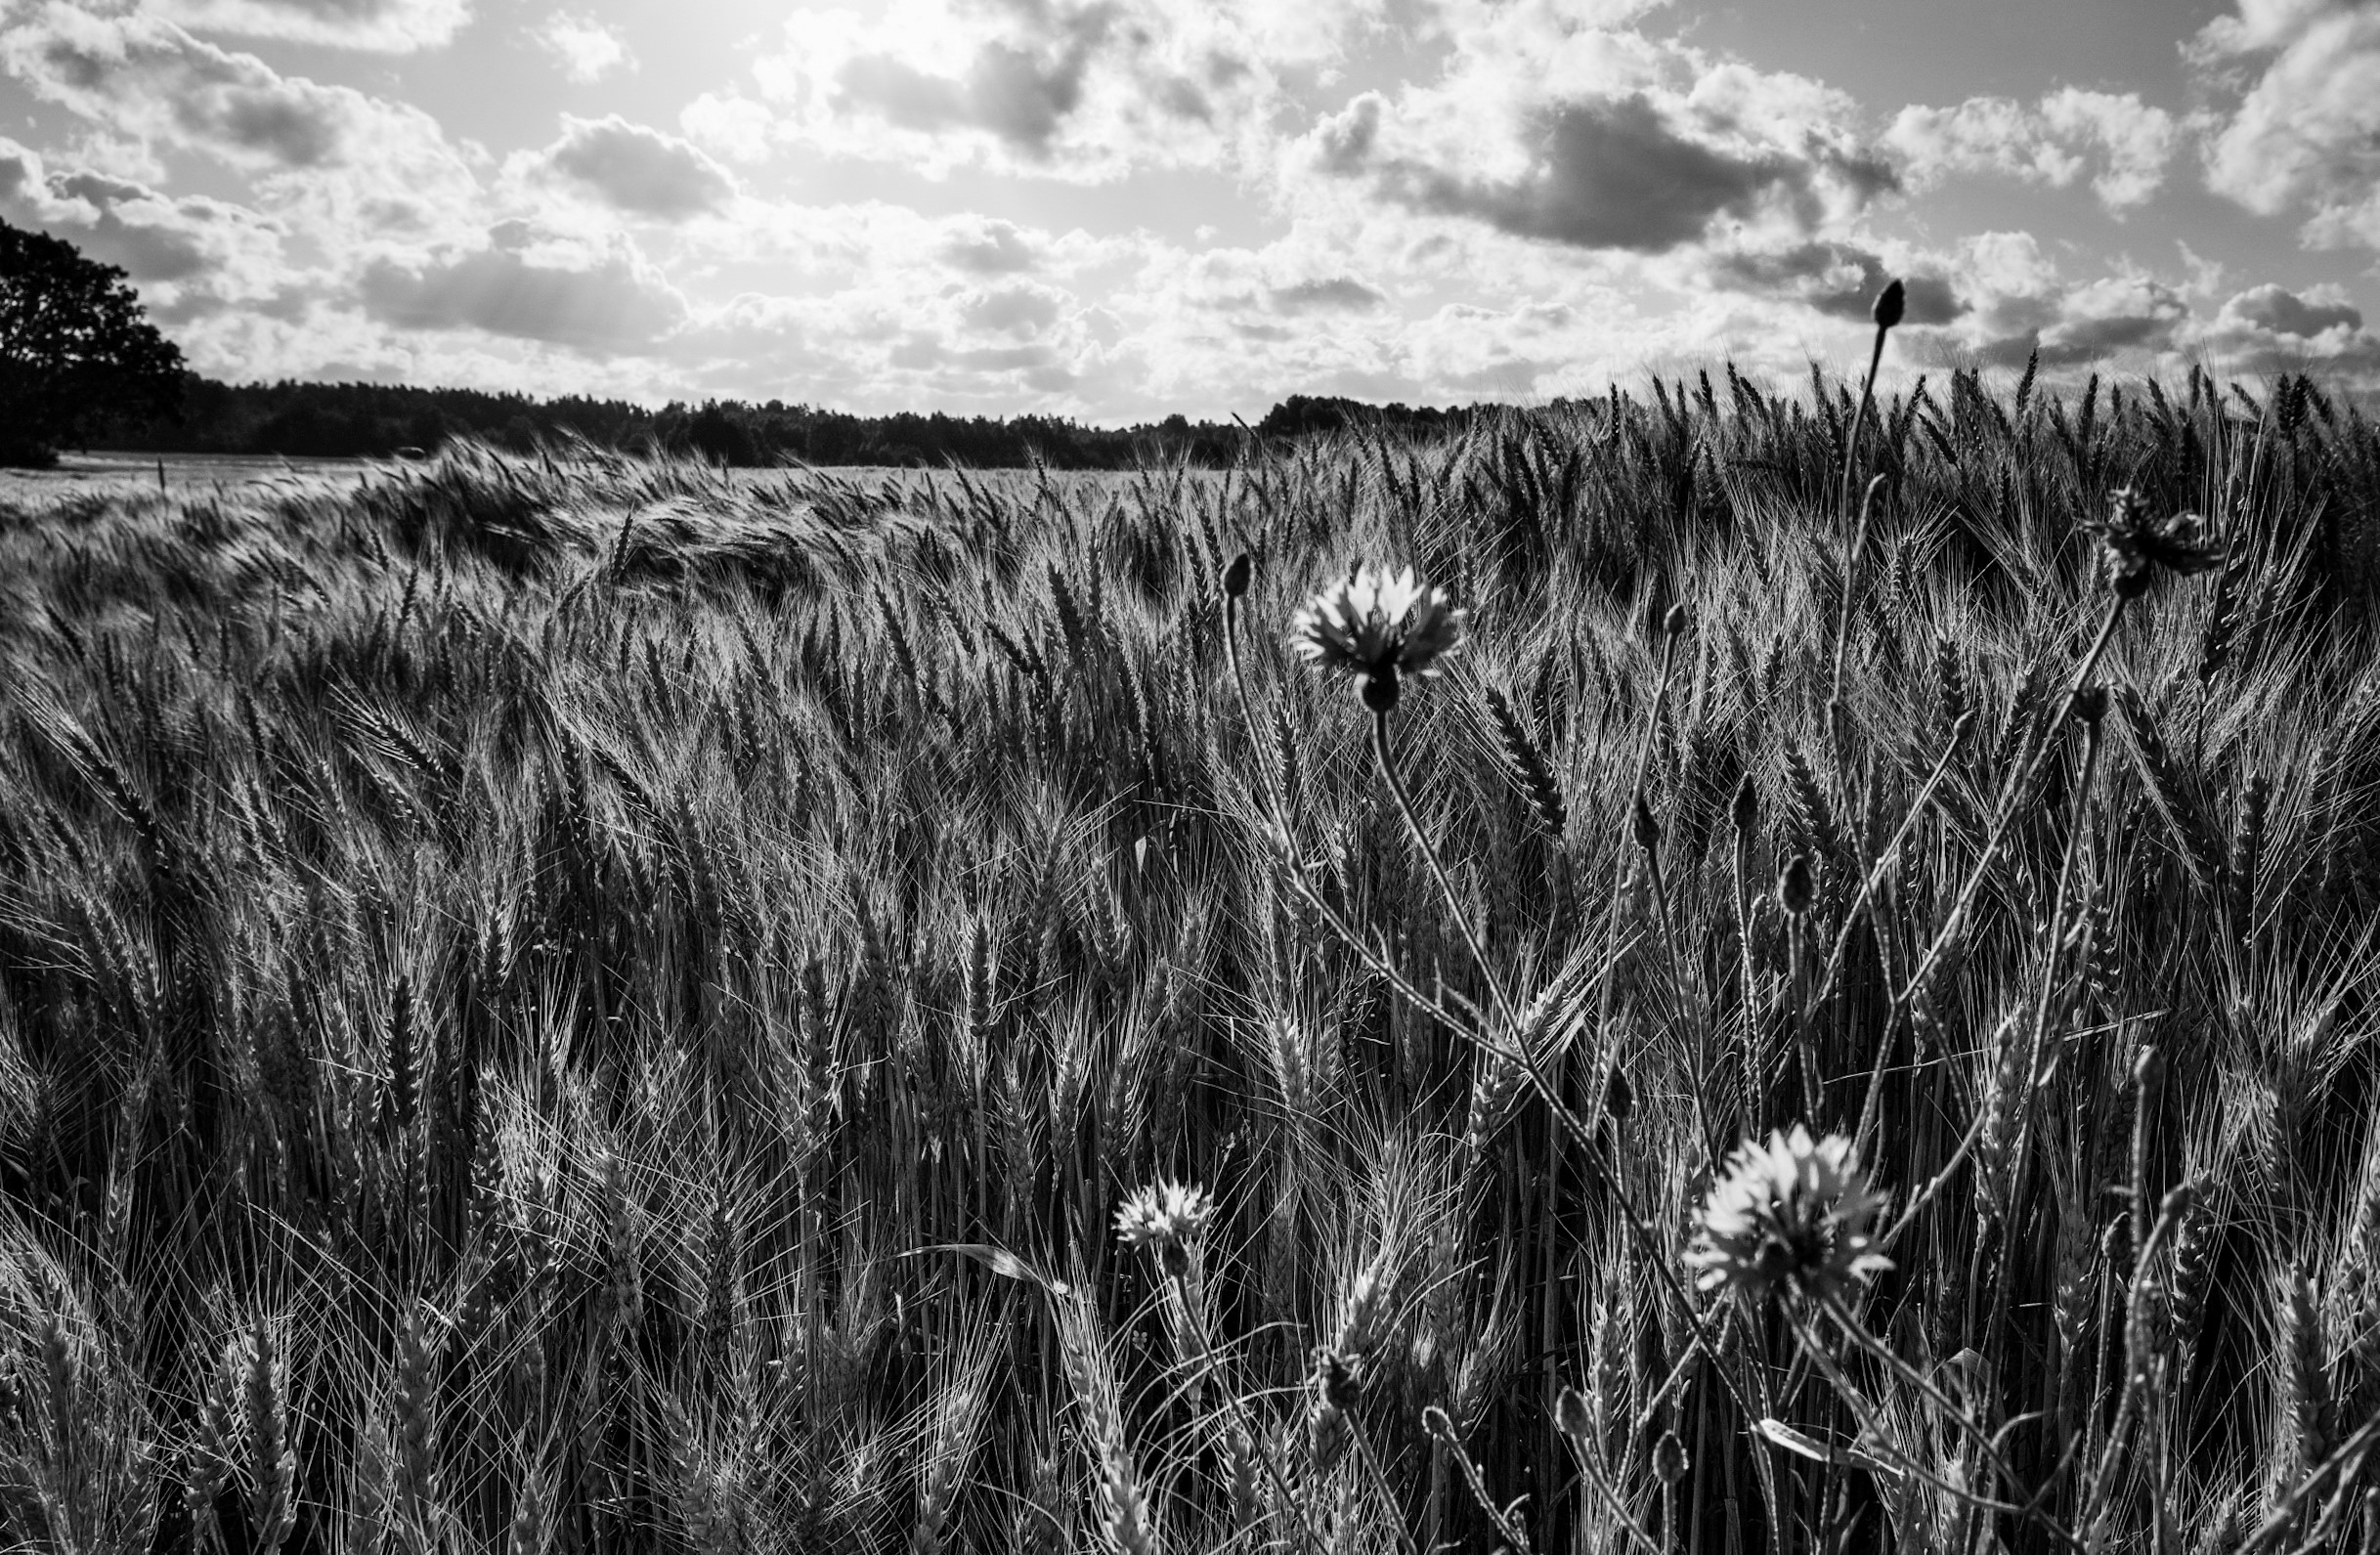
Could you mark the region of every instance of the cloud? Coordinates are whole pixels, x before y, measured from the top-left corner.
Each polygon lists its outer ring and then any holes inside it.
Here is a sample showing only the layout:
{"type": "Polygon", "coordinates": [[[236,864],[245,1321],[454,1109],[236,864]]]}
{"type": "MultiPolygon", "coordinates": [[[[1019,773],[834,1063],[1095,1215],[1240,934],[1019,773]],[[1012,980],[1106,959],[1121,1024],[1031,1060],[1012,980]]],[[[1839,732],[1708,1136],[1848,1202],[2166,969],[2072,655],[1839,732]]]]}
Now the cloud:
{"type": "Polygon", "coordinates": [[[231,53],[199,40],[171,22],[145,16],[106,18],[54,3],[30,19],[0,30],[0,68],[106,134],[134,144],[152,159],[161,151],[198,153],[251,176],[259,204],[275,209],[311,207],[325,239],[354,240],[368,233],[432,238],[478,195],[476,179],[435,121],[417,108],[373,98],[350,88],[281,74],[252,55],[231,53]]]}
{"type": "Polygon", "coordinates": [[[2222,311],[2225,318],[2266,331],[2311,339],[2338,328],[2352,333],[2361,330],[2363,321],[2360,311],[2345,301],[2303,297],[2276,284],[2268,283],[2236,294],[2227,301],[2222,311]]]}
{"type": "Polygon", "coordinates": [[[2304,212],[2302,237],[2315,246],[2361,245],[2380,249],[2380,8],[2332,0],[2240,0],[2240,13],[2209,23],[2193,42],[2192,59],[2211,82],[2246,82],[2241,99],[2205,149],[2208,187],[2260,215],[2304,212]]]}
{"type": "Polygon", "coordinates": [[[1898,181],[1892,167],[1862,140],[1855,103],[1802,76],[1770,72],[1613,24],[1648,7],[1522,0],[1499,8],[1446,0],[1447,24],[1453,45],[1440,79],[1388,94],[1367,91],[1317,122],[1296,152],[1308,175],[1342,181],[1388,204],[1424,215],[1465,219],[1513,237],[1607,254],[1662,254],[1706,241],[1781,243],[1833,235],[1898,181]]]}
{"type": "MultiPolygon", "coordinates": [[[[1110,180],[1136,168],[1165,166],[1256,167],[1270,154],[1283,71],[1332,60],[1352,30],[1384,14],[1385,0],[1322,0],[1288,8],[1270,0],[894,0],[874,18],[837,10],[804,12],[788,23],[785,48],[754,62],[754,85],[770,114],[768,139],[843,155],[902,162],[936,177],[964,165],[1085,181],[1110,180]]],[[[699,106],[704,131],[750,146],[749,99],[732,90],[699,106]]]]}
{"type": "Polygon", "coordinates": [[[138,183],[84,169],[50,168],[36,151],[0,137],[0,218],[65,238],[96,260],[122,267],[159,317],[184,317],[237,302],[270,305],[283,286],[281,234],[277,224],[239,206],[206,196],[169,196],[138,183]]]}
{"type": "Polygon", "coordinates": [[[1276,312],[1293,315],[1324,313],[1368,312],[1382,307],[1389,301],[1381,291],[1352,277],[1337,276],[1276,287],[1268,294],[1276,312]]]}
{"type": "Polygon", "coordinates": [[[409,330],[479,329],[489,333],[555,344],[593,355],[647,352],[684,324],[689,310],[682,296],[624,238],[593,245],[552,241],[521,223],[505,223],[489,233],[489,246],[415,266],[377,261],[362,275],[358,294],[369,318],[409,330]]]}
{"type": "Polygon", "coordinates": [[[1513,235],[1585,247],[1658,253],[1699,238],[1717,215],[1751,216],[1764,196],[1796,193],[1806,184],[1807,168],[1776,154],[1723,151],[1677,131],[1646,95],[1638,94],[1617,101],[1564,104],[1541,111],[1524,132],[1536,153],[1532,167],[1518,179],[1485,179],[1396,161],[1380,168],[1381,187],[1391,196],[1434,213],[1476,217],[1513,235]]]}
{"type": "Polygon", "coordinates": [[[2266,283],[2228,298],[2203,337],[2207,351],[2224,359],[2229,371],[2272,374],[2283,371],[2307,371],[2337,378],[2364,376],[2380,370],[2380,340],[2364,328],[2361,311],[2332,295],[2302,296],[2276,284],[2266,283]]]}
{"type": "Polygon", "coordinates": [[[2043,97],[2031,109],[2006,97],[1976,97],[1947,108],[1913,106],[1902,108],[1885,134],[1884,143],[1903,159],[1904,171],[1913,188],[1931,189],[1953,176],[1991,172],[2064,189],[2095,168],[2091,187],[2103,205],[2115,211],[2144,203],[2161,187],[2166,168],[2181,141],[2182,126],[2169,111],[2144,104],[2136,92],[2117,95],[2067,87],[2043,97]]]}
{"type": "Polygon", "coordinates": [[[959,271],[978,275],[994,275],[1031,271],[1039,262],[1035,248],[1019,229],[1008,221],[976,217],[966,221],[947,235],[940,249],[944,260],[959,271]]]}
{"type": "Polygon", "coordinates": [[[594,121],[564,114],[562,138],[536,156],[534,164],[596,194],[614,209],[672,222],[722,208],[735,194],[734,180],[704,152],[687,142],[613,114],[594,121]]]}
{"type": "Polygon", "coordinates": [[[1017,336],[1036,336],[1057,321],[1067,295],[1051,287],[1022,283],[1003,286],[970,297],[959,313],[968,326],[976,331],[1017,336]]]}
{"type": "Polygon", "coordinates": [[[195,29],[358,50],[402,53],[447,45],[467,22],[471,15],[465,0],[164,0],[148,8],[151,15],[195,29]]]}
{"type": "Polygon", "coordinates": [[[1710,276],[1722,288],[1791,299],[1827,317],[1856,322],[1870,320],[1876,296],[1895,275],[1904,281],[1905,323],[1918,326],[1946,324],[1969,310],[1949,280],[1942,275],[1890,269],[1878,253],[1845,243],[1812,242],[1781,250],[1721,253],[1713,256],[1710,276]]]}
{"type": "Polygon", "coordinates": [[[578,85],[593,84],[616,72],[638,69],[639,62],[615,28],[581,14],[556,10],[531,30],[530,36],[555,61],[565,79],[578,85]]]}

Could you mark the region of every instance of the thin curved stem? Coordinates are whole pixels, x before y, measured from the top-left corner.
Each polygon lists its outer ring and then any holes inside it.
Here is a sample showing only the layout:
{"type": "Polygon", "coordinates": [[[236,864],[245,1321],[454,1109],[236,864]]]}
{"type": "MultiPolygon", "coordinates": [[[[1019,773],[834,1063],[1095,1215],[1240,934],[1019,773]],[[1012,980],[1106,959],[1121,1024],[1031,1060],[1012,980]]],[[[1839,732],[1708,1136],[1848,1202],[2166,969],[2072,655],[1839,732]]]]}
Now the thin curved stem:
{"type": "MultiPolygon", "coordinates": [[[[1981,852],[1949,914],[1893,1003],[1902,1010],[1923,985],[1963,926],[1966,915],[1980,892],[2000,848],[2012,829],[2022,797],[2038,774],[2050,743],[2027,738],[2027,752],[1995,803],[1992,824],[1981,852]]],[[[2048,722],[2053,729],[2068,715],[2106,649],[2122,618],[2126,598],[2115,594],[2098,634],[2080,664],[2048,722]]]]}
{"type": "Polygon", "coordinates": [[[1372,753],[1410,835],[1423,855],[1456,924],[1486,982],[1498,1015],[1508,1024],[1518,1025],[1516,1011],[1467,914],[1434,844],[1430,841],[1397,766],[1390,732],[1390,711],[1374,709],[1371,735],[1372,753]]]}

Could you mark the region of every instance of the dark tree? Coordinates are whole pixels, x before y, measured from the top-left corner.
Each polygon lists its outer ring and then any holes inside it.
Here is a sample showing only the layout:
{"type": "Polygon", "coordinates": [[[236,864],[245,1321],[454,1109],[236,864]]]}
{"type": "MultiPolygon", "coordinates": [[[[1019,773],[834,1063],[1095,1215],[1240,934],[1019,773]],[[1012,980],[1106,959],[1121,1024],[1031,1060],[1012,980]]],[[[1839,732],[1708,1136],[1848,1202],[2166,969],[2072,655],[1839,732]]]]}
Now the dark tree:
{"type": "Polygon", "coordinates": [[[109,424],[143,421],[174,412],[183,392],[184,368],[180,351],[149,323],[123,270],[87,259],[67,241],[0,222],[0,465],[48,465],[62,447],[79,444],[109,424]]]}

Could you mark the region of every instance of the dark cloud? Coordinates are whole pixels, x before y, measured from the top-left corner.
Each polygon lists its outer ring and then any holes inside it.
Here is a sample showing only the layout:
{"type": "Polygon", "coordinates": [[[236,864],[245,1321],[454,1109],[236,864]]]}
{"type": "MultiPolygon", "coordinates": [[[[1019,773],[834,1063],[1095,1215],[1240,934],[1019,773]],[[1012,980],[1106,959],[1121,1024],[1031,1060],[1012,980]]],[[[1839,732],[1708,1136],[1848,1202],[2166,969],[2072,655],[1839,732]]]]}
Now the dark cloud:
{"type": "Polygon", "coordinates": [[[2380,369],[2380,340],[2363,327],[2362,314],[2350,304],[2308,300],[2279,285],[2267,282],[2233,296],[2220,310],[2206,343],[2231,372],[2271,374],[2303,370],[2336,377],[2342,374],[2368,375],[2380,369]]]}
{"type": "Polygon", "coordinates": [[[45,171],[36,152],[0,139],[0,216],[18,225],[62,237],[98,261],[120,267],[144,288],[171,287],[145,299],[160,319],[175,320],[220,310],[228,293],[242,294],[244,306],[259,307],[257,266],[280,244],[279,230],[251,211],[205,196],[171,197],[133,182],[87,171],[45,171]]]}
{"type": "Polygon", "coordinates": [[[910,370],[946,367],[992,373],[1028,372],[1059,367],[1060,362],[1050,347],[1040,344],[966,349],[953,347],[930,335],[911,332],[886,355],[889,366],[910,370]]]}
{"type": "Polygon", "coordinates": [[[2344,303],[2310,302],[2276,284],[2267,283],[2235,295],[2224,306],[2224,315],[2273,333],[2311,338],[2342,324],[2352,332],[2361,330],[2363,320],[2358,309],[2344,303]]]}
{"type": "Polygon", "coordinates": [[[734,195],[733,182],[723,169],[692,145],[654,129],[630,123],[615,114],[600,120],[565,119],[566,135],[544,154],[550,167],[595,192],[614,207],[634,214],[672,221],[718,209],[734,195]]]}
{"type": "Polygon", "coordinates": [[[1064,118],[1080,104],[1088,65],[1106,28],[1105,13],[1095,11],[1053,22],[1058,38],[1048,50],[1026,50],[999,40],[982,46],[961,78],[930,75],[890,55],[866,55],[848,61],[837,81],[846,99],[900,127],[929,132],[957,127],[980,128],[1027,154],[1045,154],[1064,118]]]}
{"type": "Polygon", "coordinates": [[[195,28],[363,49],[409,51],[447,42],[469,18],[466,0],[163,0],[159,12],[195,28]]]}
{"type": "Polygon", "coordinates": [[[1031,285],[1003,287],[973,300],[962,311],[967,323],[974,328],[1015,335],[1034,335],[1057,320],[1060,309],[1059,296],[1031,285]]]}
{"type": "Polygon", "coordinates": [[[955,233],[944,243],[941,256],[956,269],[978,275],[1015,274],[1036,269],[1039,258],[1018,228],[1006,221],[989,218],[968,231],[955,233]]]}
{"type": "Polygon", "coordinates": [[[366,271],[359,289],[368,314],[399,327],[429,329],[476,328],[490,333],[549,342],[595,355],[639,351],[678,328],[686,317],[685,304],[659,276],[637,263],[629,251],[616,247],[578,267],[533,261],[523,253],[527,234],[499,227],[494,246],[440,263],[410,269],[382,260],[366,271]]]}
{"type": "Polygon", "coordinates": [[[75,242],[95,257],[122,267],[136,281],[181,281],[203,273],[210,261],[199,235],[186,222],[126,222],[118,207],[137,202],[154,204],[156,196],[142,187],[87,172],[52,177],[49,191],[58,197],[82,201],[98,212],[97,220],[74,236],[75,242]]]}
{"type": "MultiPolygon", "coordinates": [[[[1713,278],[1725,287],[1760,294],[1788,296],[1828,317],[1858,321],[1870,319],[1875,297],[1893,276],[1875,253],[1841,243],[1812,242],[1774,252],[1723,254],[1712,261],[1713,278]]],[[[1907,324],[1920,326],[1947,324],[1969,310],[1947,279],[1938,276],[1903,275],[1907,324]]]]}
{"type": "Polygon", "coordinates": [[[1382,306],[1387,300],[1382,292],[1353,278],[1345,276],[1300,282],[1273,289],[1269,296],[1273,307],[1280,313],[1298,315],[1321,312],[1368,311],[1382,306]]]}
{"type": "MultiPolygon", "coordinates": [[[[1783,194],[1799,209],[1813,204],[1820,170],[1854,176],[1854,188],[1867,188],[1890,173],[1857,159],[1835,155],[1796,157],[1778,152],[1745,154],[1714,148],[1679,132],[1650,99],[1640,93],[1623,99],[1565,104],[1536,113],[1528,131],[1537,156],[1530,175],[1509,181],[1475,179],[1400,161],[1378,167],[1384,192],[1410,205],[1438,213],[1477,218],[1510,234],[1581,247],[1658,253],[1694,241],[1720,214],[1748,215],[1763,197],[1783,194]]],[[[1363,117],[1323,148],[1326,164],[1345,165],[1369,140],[1363,117]]]]}
{"type": "Polygon", "coordinates": [[[1314,135],[1318,157],[1324,171],[1347,176],[1361,171],[1369,163],[1377,137],[1385,101],[1377,92],[1365,92],[1355,99],[1338,114],[1328,116],[1318,122],[1314,135]]]}
{"type": "Polygon", "coordinates": [[[186,143],[236,157],[301,169],[322,166],[341,159],[364,99],[351,92],[279,74],[253,56],[231,54],[150,18],[69,22],[54,14],[6,37],[9,66],[38,94],[126,132],[146,136],[167,127],[186,143]]]}
{"type": "Polygon", "coordinates": [[[1986,342],[1977,353],[1986,366],[2020,367],[2037,354],[2043,367],[2089,367],[2124,351],[2159,352],[2174,348],[2179,327],[2187,320],[2186,312],[2172,307],[2148,311],[2066,320],[2047,329],[1986,342]]]}

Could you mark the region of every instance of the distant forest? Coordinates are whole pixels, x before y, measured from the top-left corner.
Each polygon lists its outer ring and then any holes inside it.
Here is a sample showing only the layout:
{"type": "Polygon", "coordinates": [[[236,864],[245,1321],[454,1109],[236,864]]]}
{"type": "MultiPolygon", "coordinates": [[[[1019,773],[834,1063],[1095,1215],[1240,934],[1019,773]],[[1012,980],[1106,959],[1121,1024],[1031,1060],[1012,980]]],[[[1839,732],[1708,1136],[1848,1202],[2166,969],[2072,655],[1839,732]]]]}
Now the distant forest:
{"type": "Polygon", "coordinates": [[[1290,396],[1255,423],[1190,421],[1178,414],[1152,424],[1104,429],[1041,415],[1002,419],[907,412],[872,417],[776,401],[672,403],[657,410],[630,403],[572,396],[548,400],[469,390],[352,383],[228,384],[193,375],[188,380],[180,418],[115,430],[101,446],[135,453],[373,456],[432,452],[449,439],[472,438],[518,451],[573,437],[630,453],[688,453],[732,465],[777,464],[1006,467],[1121,468],[1152,456],[1203,464],[1229,463],[1247,435],[1291,436],[1361,424],[1432,432],[1465,424],[1477,409],[1377,407],[1344,399],[1290,396]]]}

